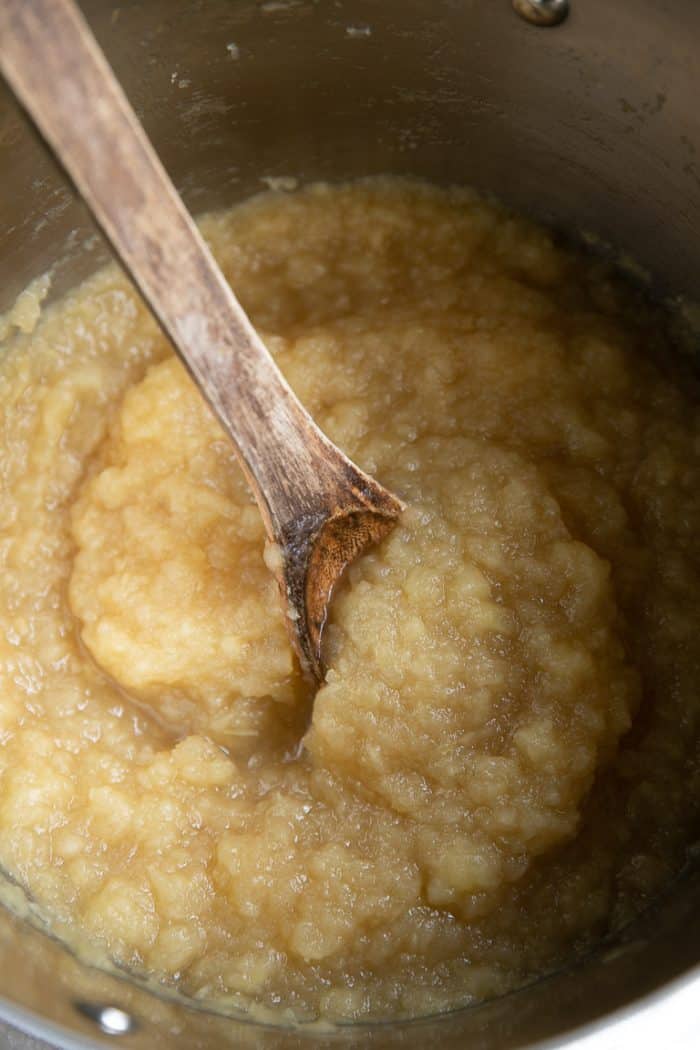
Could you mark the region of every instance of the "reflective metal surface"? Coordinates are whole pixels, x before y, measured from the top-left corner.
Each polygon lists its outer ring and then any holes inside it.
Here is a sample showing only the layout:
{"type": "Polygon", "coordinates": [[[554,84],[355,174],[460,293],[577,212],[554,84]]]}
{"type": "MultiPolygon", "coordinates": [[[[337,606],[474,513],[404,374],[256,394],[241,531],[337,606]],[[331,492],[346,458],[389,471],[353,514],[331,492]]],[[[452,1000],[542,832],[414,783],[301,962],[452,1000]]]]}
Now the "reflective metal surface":
{"type": "MultiPolygon", "coordinates": [[[[695,0],[580,0],[557,28],[540,29],[520,19],[506,0],[84,0],[83,7],[191,209],[224,206],[266,187],[266,179],[333,180],[380,172],[415,174],[441,182],[469,182],[556,226],[577,229],[616,245],[650,270],[659,293],[693,293],[700,283],[700,115],[695,103],[700,7],[695,0]]],[[[557,976],[483,1007],[413,1024],[348,1028],[340,1032],[272,1030],[188,1010],[77,963],[54,942],[4,913],[0,914],[0,1015],[64,1047],[107,1045],[145,1050],[249,1047],[270,1050],[335,1047],[468,1047],[472,1050],[510,1050],[531,1045],[609,1048],[640,1047],[639,1032],[657,1032],[673,1050],[691,1047],[684,1034],[700,1024],[700,973],[700,878],[690,874],[617,945],[609,945],[574,972],[557,976]]],[[[0,91],[0,311],[38,273],[55,263],[54,288],[60,290],[95,267],[105,254],[88,218],[5,91],[0,91]]]]}

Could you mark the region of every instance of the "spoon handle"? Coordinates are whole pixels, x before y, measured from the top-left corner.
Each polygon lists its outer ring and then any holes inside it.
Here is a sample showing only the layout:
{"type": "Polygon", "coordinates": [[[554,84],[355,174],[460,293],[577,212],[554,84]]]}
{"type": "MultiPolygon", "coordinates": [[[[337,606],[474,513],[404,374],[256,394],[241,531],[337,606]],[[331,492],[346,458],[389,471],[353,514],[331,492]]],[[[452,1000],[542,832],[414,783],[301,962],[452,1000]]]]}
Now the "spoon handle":
{"type": "Polygon", "coordinates": [[[0,69],[64,165],[177,350],[237,446],[270,532],[278,537],[299,513],[318,510],[343,477],[361,485],[360,471],[354,479],[352,465],[322,434],[292,392],[231,290],[173,186],[79,10],[71,0],[0,0],[0,69]]]}

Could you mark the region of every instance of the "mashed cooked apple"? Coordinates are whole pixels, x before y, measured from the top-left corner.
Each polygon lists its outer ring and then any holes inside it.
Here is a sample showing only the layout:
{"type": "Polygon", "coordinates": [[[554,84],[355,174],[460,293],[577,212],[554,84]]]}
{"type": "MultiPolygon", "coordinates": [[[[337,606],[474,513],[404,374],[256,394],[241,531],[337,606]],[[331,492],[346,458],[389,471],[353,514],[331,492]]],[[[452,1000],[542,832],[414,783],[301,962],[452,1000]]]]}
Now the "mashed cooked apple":
{"type": "Polygon", "coordinates": [[[328,676],[313,703],[293,661],[264,551],[262,522],[224,435],[125,278],[110,266],[44,313],[37,328],[9,340],[0,368],[0,862],[71,946],[97,945],[117,964],[221,1007],[282,1008],[300,1019],[420,1015],[497,994],[553,967],[636,913],[680,868],[698,816],[700,429],[691,382],[671,374],[661,319],[613,280],[604,266],[556,247],[548,234],[465,192],[380,180],[263,198],[203,222],[213,249],[296,392],[332,439],[408,503],[408,511],[388,540],[352,568],[334,601],[325,643],[328,676]]]}

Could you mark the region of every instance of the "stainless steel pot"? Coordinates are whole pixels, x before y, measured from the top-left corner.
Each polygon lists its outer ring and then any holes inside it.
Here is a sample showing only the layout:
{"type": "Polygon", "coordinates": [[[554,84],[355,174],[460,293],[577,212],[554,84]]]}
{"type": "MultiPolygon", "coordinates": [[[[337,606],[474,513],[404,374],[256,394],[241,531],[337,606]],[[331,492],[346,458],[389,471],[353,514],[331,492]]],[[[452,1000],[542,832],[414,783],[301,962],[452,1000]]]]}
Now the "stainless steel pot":
{"type": "MultiPolygon", "coordinates": [[[[693,294],[700,275],[700,112],[694,101],[700,7],[695,0],[571,0],[571,16],[557,28],[536,28],[514,13],[509,0],[84,0],[83,7],[191,209],[226,205],[264,187],[266,178],[339,179],[379,172],[411,173],[442,182],[469,182],[556,226],[579,229],[618,246],[647,267],[660,294],[693,294]]],[[[666,1045],[675,1050],[697,1046],[700,1006],[700,877],[689,869],[665,899],[615,943],[605,945],[581,966],[484,1006],[421,1022],[345,1029],[338,1033],[271,1030],[190,1010],[75,962],[58,944],[8,914],[0,913],[0,1016],[63,1047],[108,1044],[149,1050],[244,1047],[281,1050],[333,1047],[440,1047],[496,1050],[537,1045],[604,1049],[666,1045]]],[[[54,266],[54,290],[60,291],[91,270],[107,255],[79,202],[6,93],[0,97],[0,312],[35,274],[54,266]]]]}

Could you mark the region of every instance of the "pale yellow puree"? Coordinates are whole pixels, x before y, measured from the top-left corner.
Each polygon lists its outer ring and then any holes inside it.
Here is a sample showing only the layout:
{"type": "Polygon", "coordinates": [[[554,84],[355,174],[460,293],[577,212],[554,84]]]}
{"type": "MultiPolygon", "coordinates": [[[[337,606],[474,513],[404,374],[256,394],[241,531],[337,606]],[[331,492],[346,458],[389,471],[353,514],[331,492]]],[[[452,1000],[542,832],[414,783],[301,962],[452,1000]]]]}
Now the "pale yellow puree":
{"type": "Polygon", "coordinates": [[[500,993],[562,963],[629,919],[672,879],[683,863],[698,811],[700,432],[692,384],[671,367],[663,320],[602,265],[556,246],[549,234],[462,190],[442,191],[412,182],[378,180],[263,197],[202,222],[215,254],[295,391],[330,437],[409,505],[392,537],[353,567],[333,603],[326,641],[327,681],[315,697],[311,726],[302,739],[311,697],[295,666],[264,552],[264,530],[229,443],[125,277],[111,265],[46,310],[32,332],[11,329],[0,362],[0,865],[30,894],[54,930],[75,949],[96,944],[117,964],[226,1009],[254,1004],[304,1018],[360,1019],[424,1014],[500,993]]]}

